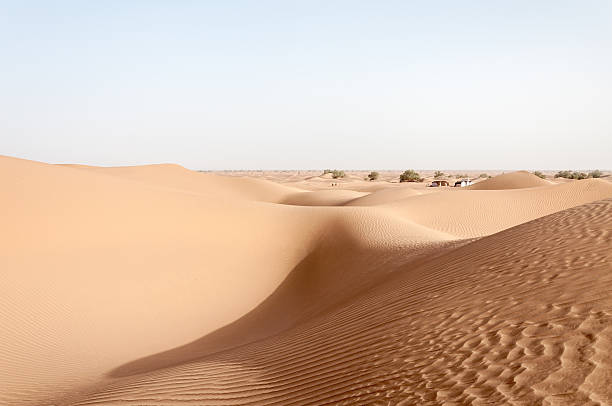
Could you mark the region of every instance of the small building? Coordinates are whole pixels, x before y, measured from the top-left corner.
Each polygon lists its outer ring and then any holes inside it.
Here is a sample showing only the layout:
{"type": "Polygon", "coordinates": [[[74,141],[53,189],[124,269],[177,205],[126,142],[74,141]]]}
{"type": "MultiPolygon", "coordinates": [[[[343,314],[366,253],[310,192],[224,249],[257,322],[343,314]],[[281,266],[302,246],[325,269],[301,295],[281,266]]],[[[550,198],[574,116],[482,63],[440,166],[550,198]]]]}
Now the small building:
{"type": "Polygon", "coordinates": [[[449,182],[446,180],[435,180],[431,183],[430,187],[436,187],[445,186],[449,186],[449,182]]]}
{"type": "Polygon", "coordinates": [[[454,187],[464,187],[469,186],[473,184],[471,180],[469,179],[463,179],[455,182],[454,187]]]}

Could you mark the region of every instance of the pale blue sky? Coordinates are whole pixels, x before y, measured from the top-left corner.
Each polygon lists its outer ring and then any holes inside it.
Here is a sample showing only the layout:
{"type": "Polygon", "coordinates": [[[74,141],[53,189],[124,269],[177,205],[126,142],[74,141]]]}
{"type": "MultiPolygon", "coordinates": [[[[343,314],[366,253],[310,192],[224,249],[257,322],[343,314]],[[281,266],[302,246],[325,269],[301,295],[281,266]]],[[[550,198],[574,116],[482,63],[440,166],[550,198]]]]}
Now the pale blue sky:
{"type": "Polygon", "coordinates": [[[193,169],[352,168],[426,168],[499,169],[612,168],[612,1],[222,1],[0,1],[0,154],[50,162],[74,162],[105,165],[175,162],[193,169]]]}

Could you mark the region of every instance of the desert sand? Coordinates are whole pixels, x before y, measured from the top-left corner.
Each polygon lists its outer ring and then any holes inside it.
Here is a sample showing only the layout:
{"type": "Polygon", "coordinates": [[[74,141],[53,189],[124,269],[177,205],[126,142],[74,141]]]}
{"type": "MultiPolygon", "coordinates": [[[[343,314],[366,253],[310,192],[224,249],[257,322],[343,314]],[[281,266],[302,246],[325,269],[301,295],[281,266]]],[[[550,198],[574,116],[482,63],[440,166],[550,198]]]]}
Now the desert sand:
{"type": "Polygon", "coordinates": [[[612,405],[612,183],[606,178],[575,181],[544,180],[525,172],[499,174],[467,188],[427,188],[424,183],[397,183],[399,173],[381,172],[381,179],[370,183],[360,171],[338,180],[312,172],[205,174],[170,164],[109,168],[74,165],[55,165],[0,156],[1,225],[0,244],[0,405],[460,405],[612,405]]]}
{"type": "Polygon", "coordinates": [[[512,173],[502,174],[489,179],[484,180],[468,187],[473,190],[495,190],[520,189],[550,185],[552,183],[526,171],[518,171],[512,173]]]}

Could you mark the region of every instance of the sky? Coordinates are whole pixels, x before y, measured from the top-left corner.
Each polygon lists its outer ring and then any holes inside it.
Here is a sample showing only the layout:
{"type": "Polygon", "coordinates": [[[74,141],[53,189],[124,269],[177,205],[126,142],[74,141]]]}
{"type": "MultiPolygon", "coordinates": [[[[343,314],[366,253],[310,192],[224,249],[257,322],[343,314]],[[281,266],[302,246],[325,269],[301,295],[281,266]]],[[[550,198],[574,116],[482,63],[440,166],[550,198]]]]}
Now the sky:
{"type": "Polygon", "coordinates": [[[612,169],[612,1],[508,1],[331,1],[186,1],[0,1],[0,154],[53,163],[68,162],[107,166],[173,162],[192,169],[306,169],[329,168],[356,169],[612,169]]]}

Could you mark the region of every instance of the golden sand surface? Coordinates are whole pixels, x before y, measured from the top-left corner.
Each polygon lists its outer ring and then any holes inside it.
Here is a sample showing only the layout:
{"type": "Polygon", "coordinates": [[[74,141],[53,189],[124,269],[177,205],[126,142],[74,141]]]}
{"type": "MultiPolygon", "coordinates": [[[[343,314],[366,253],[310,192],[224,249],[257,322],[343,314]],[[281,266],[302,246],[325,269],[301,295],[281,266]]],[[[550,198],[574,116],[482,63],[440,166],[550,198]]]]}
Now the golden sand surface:
{"type": "MultiPolygon", "coordinates": [[[[214,173],[193,171],[171,164],[108,168],[79,165],[55,165],[0,156],[0,247],[0,405],[427,405],[612,405],[612,184],[608,178],[573,181],[539,178],[527,172],[492,172],[468,188],[426,187],[434,171],[424,171],[425,183],[398,183],[399,171],[382,171],[379,181],[366,181],[367,171],[349,171],[341,180],[313,171],[290,171],[214,173]]],[[[473,179],[485,171],[467,173],[473,179]]]]}

